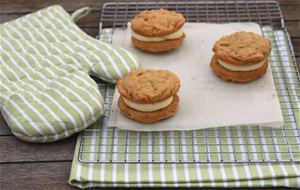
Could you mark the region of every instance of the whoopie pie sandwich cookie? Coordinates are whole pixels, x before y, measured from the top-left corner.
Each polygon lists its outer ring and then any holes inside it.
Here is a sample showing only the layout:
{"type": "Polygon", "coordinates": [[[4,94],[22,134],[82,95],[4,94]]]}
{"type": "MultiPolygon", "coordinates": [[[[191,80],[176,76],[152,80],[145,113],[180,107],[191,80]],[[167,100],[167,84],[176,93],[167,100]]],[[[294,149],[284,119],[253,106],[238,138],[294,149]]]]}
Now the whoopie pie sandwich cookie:
{"type": "Polygon", "coordinates": [[[119,80],[117,84],[118,89],[120,96],[118,101],[118,105],[124,116],[128,118],[147,123],[155,122],[169,117],[175,115],[178,108],[179,98],[177,94],[180,87],[180,81],[178,77],[173,73],[167,70],[139,69],[141,70],[132,70],[123,80],[119,80]]]}
{"type": "Polygon", "coordinates": [[[183,41],[185,37],[185,34],[183,30],[183,26],[185,22],[185,18],[179,13],[172,12],[162,9],[157,10],[152,10],[150,11],[146,10],[138,14],[131,22],[132,36],[131,40],[132,40],[133,45],[143,50],[150,52],[160,52],[167,51],[173,49],[177,49],[178,47],[183,41]]]}
{"type": "Polygon", "coordinates": [[[268,67],[268,57],[271,51],[271,44],[270,40],[260,35],[250,32],[243,32],[237,32],[223,37],[215,43],[213,49],[212,49],[215,53],[212,58],[210,65],[212,69],[217,75],[221,76],[224,81],[230,80],[236,82],[247,82],[265,74],[268,67]]]}

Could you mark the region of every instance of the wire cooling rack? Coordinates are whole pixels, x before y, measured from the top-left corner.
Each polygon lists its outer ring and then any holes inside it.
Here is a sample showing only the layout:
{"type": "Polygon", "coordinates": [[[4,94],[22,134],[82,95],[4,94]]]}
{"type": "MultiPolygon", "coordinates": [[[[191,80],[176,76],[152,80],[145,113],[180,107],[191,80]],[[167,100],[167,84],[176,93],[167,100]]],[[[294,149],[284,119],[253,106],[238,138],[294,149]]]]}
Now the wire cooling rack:
{"type": "Polygon", "coordinates": [[[187,22],[225,23],[234,22],[256,22],[262,27],[263,35],[271,40],[273,49],[269,58],[270,63],[285,122],[281,128],[265,128],[257,126],[247,127],[224,127],[191,131],[143,132],[120,130],[114,127],[108,127],[107,123],[112,102],[115,86],[96,79],[101,93],[104,98],[107,110],[104,116],[96,123],[84,131],[81,136],[79,162],[104,163],[173,163],[208,162],[212,163],[229,162],[281,162],[300,161],[300,146],[299,129],[295,118],[300,119],[296,113],[299,109],[300,79],[296,64],[291,42],[285,27],[283,18],[277,3],[273,1],[258,1],[248,2],[241,1],[239,2],[178,2],[118,3],[107,3],[103,6],[100,24],[100,35],[101,40],[112,42],[112,34],[115,29],[124,29],[129,21],[140,12],[146,9],[157,9],[162,8],[182,13],[187,22]],[[113,28],[113,30],[105,30],[101,34],[103,28],[113,28]]]}

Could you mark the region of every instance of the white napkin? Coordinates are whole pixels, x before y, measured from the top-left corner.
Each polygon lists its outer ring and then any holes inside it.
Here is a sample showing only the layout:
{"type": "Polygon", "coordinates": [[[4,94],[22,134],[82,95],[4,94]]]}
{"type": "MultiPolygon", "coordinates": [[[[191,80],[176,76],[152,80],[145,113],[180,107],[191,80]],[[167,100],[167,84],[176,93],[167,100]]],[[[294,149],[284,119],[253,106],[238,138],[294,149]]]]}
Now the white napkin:
{"type": "Polygon", "coordinates": [[[143,69],[165,69],[169,70],[177,75],[181,82],[181,87],[178,93],[180,99],[179,108],[176,114],[170,118],[149,124],[143,123],[124,117],[117,105],[119,95],[117,87],[112,106],[112,110],[108,124],[110,126],[116,126],[120,129],[139,131],[158,131],[181,130],[189,130],[227,126],[251,126],[256,125],[270,127],[281,127],[284,123],[280,105],[273,79],[270,66],[265,75],[251,82],[245,83],[224,82],[219,76],[215,75],[210,66],[210,62],[213,54],[212,49],[215,42],[223,36],[239,31],[243,31],[254,32],[261,35],[261,30],[260,26],[254,23],[209,24],[199,23],[187,23],[183,26],[186,37],[178,49],[162,53],[151,53],[140,50],[134,47],[131,42],[131,27],[129,22],[127,31],[115,31],[113,38],[113,43],[122,47],[138,56],[141,61],[143,69]]]}

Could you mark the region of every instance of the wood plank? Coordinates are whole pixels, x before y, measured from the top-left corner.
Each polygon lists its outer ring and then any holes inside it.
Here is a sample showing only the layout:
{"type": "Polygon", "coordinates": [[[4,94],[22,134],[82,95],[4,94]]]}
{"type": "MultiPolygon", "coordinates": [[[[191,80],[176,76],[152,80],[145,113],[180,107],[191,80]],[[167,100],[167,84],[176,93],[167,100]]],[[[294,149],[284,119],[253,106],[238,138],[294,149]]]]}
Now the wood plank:
{"type": "Polygon", "coordinates": [[[92,27],[94,28],[88,27],[86,28],[82,27],[81,28],[85,33],[94,38],[98,35],[99,28],[97,27],[92,27]]]}
{"type": "Polygon", "coordinates": [[[12,133],[10,129],[6,123],[3,117],[2,118],[2,114],[0,114],[0,136],[3,135],[12,135],[12,133]]]}
{"type": "MultiPolygon", "coordinates": [[[[78,9],[83,7],[88,6],[92,8],[92,10],[101,10],[102,5],[106,2],[108,1],[104,0],[91,0],[87,1],[61,0],[53,0],[49,1],[35,0],[17,0],[13,1],[1,1],[1,3],[0,10],[1,14],[8,13],[13,13],[18,12],[27,13],[36,11],[47,7],[53,5],[60,5],[66,9],[68,11],[74,11],[78,9]]],[[[300,1],[298,0],[275,0],[281,5],[300,5],[300,1]]],[[[150,0],[153,2],[164,2],[168,0],[166,0],[150,0]]],[[[128,2],[128,0],[120,0],[117,2],[128,2]]],[[[148,0],[146,0],[139,0],[139,2],[144,2],[148,0]]],[[[215,1],[225,1],[223,0],[212,0],[215,1]]],[[[254,1],[252,0],[245,0],[248,1],[254,1]]],[[[179,0],[175,0],[172,2],[177,1],[179,0]]],[[[182,1],[184,0],[180,0],[178,1],[182,1]]]]}
{"type": "Polygon", "coordinates": [[[3,22],[7,22],[18,18],[27,14],[0,14],[1,15],[0,18],[0,24],[5,23],[3,22]]]}
{"type": "Polygon", "coordinates": [[[93,11],[95,12],[91,12],[90,14],[76,22],[76,24],[80,27],[94,27],[98,28],[99,26],[101,14],[101,11],[93,11]]]}
{"type": "Polygon", "coordinates": [[[0,10],[1,14],[14,13],[16,12],[21,13],[28,13],[32,12],[54,5],[58,5],[62,6],[65,10],[70,11],[74,11],[78,9],[86,6],[90,7],[94,10],[101,10],[101,8],[104,2],[107,2],[104,0],[92,0],[86,1],[60,0],[53,0],[49,1],[35,0],[18,0],[16,1],[1,1],[1,6],[0,10]]]}
{"type": "Polygon", "coordinates": [[[285,5],[300,5],[300,1],[298,0],[276,0],[276,2],[278,2],[280,6],[285,5]]]}
{"type": "MultiPolygon", "coordinates": [[[[77,22],[77,25],[80,27],[98,27],[100,21],[101,11],[97,10],[96,11],[92,11],[89,15],[81,19],[77,22]]],[[[290,20],[299,20],[300,16],[300,6],[282,6],[281,8],[283,16],[287,23],[290,20]]],[[[21,13],[17,12],[13,14],[2,14],[0,18],[0,23],[1,23],[13,20],[18,18],[27,14],[28,13],[21,13]]],[[[71,14],[75,11],[69,11],[69,14],[71,14]]]]}
{"type": "Polygon", "coordinates": [[[23,162],[46,161],[69,161],[73,160],[74,151],[77,137],[77,133],[69,138],[56,142],[44,144],[39,144],[26,142],[19,139],[14,136],[8,136],[0,137],[0,163],[23,162]]]}
{"type": "Polygon", "coordinates": [[[291,38],[291,41],[294,49],[294,53],[296,57],[298,57],[296,56],[300,57],[300,38],[291,38]]]}
{"type": "MultiPolygon", "coordinates": [[[[80,27],[98,27],[99,25],[101,15],[101,11],[92,11],[90,14],[83,18],[79,20],[76,24],[80,27]]],[[[295,21],[298,19],[299,22],[300,20],[300,6],[295,7],[291,6],[283,6],[281,9],[285,21],[288,22],[292,20],[295,21]]],[[[0,19],[0,23],[2,23],[16,19],[25,15],[27,15],[27,13],[18,13],[14,14],[5,14],[1,15],[0,19]]],[[[72,12],[74,11],[70,12],[68,13],[70,14],[74,13],[72,12]]]]}
{"type": "Polygon", "coordinates": [[[291,37],[300,37],[300,20],[296,22],[292,21],[294,22],[285,22],[285,25],[290,36],[291,37]]]}
{"type": "MultiPolygon", "coordinates": [[[[0,172],[5,175],[0,175],[1,187],[2,190],[22,189],[39,190],[41,189],[46,190],[77,190],[79,189],[68,184],[69,177],[71,169],[71,162],[49,162],[47,163],[33,163],[11,164],[4,164],[0,165],[0,172]]],[[[158,188],[155,190],[171,190],[171,188],[158,188]]],[[[190,190],[187,188],[176,188],[176,190],[190,190]]],[[[103,189],[103,188],[89,188],[89,190],[103,189]]],[[[291,190],[288,188],[277,188],[283,190],[291,190]]],[[[224,190],[221,188],[215,188],[212,190],[224,190]]],[[[247,188],[247,190],[256,190],[258,189],[252,188],[247,188]]],[[[204,188],[201,190],[211,190],[211,188],[204,188]]],[[[226,190],[236,190],[236,188],[229,188],[226,190]]],[[[106,189],[115,190],[115,188],[105,188],[106,189]]],[[[270,190],[274,188],[265,188],[263,189],[270,190]]],[[[145,188],[145,190],[149,190],[153,188],[145,188]]]]}
{"type": "Polygon", "coordinates": [[[5,190],[20,189],[26,189],[37,190],[41,189],[46,190],[54,190],[52,189],[61,190],[69,190],[78,189],[68,184],[68,179],[70,174],[71,166],[71,162],[51,162],[47,163],[34,163],[12,164],[0,164],[0,170],[3,175],[0,175],[1,189],[5,190]]]}
{"type": "Polygon", "coordinates": [[[298,72],[300,72],[300,57],[297,57],[296,60],[297,65],[298,69],[298,72]]]}
{"type": "MultiPolygon", "coordinates": [[[[76,24],[80,27],[98,27],[99,25],[101,13],[101,11],[94,11],[90,13],[90,14],[83,18],[78,21],[77,22],[76,24]]],[[[2,14],[0,17],[0,23],[8,22],[26,15],[30,13],[17,13],[15,14],[2,14]]],[[[73,12],[69,12],[70,16],[73,12]]]]}
{"type": "Polygon", "coordinates": [[[298,5],[289,5],[285,6],[280,6],[281,11],[284,18],[284,20],[300,20],[300,6],[298,5]]]}
{"type": "MultiPolygon", "coordinates": [[[[79,20],[76,24],[85,32],[89,35],[93,37],[94,37],[98,34],[100,18],[101,14],[100,10],[96,12],[91,12],[90,14],[83,18],[79,20]]],[[[0,16],[0,24],[5,22],[13,20],[25,15],[27,14],[5,14],[0,16]]]]}

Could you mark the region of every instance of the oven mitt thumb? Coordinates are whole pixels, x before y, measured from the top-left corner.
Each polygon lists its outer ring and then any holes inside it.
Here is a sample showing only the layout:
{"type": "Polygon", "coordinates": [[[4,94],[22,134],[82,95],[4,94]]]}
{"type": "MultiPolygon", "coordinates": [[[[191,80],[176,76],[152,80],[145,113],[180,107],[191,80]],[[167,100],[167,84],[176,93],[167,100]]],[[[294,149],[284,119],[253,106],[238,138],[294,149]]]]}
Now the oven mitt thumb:
{"type": "Polygon", "coordinates": [[[104,102],[97,85],[90,76],[99,78],[106,82],[115,83],[127,75],[131,70],[140,68],[140,61],[136,56],[120,47],[102,42],[90,37],[80,30],[74,21],[88,14],[90,8],[84,8],[74,13],[72,17],[59,6],[52,6],[12,21],[0,25],[0,63],[0,78],[0,106],[2,115],[14,135],[23,140],[38,143],[55,141],[66,138],[77,132],[81,131],[93,123],[103,115],[105,111],[104,102]]]}

